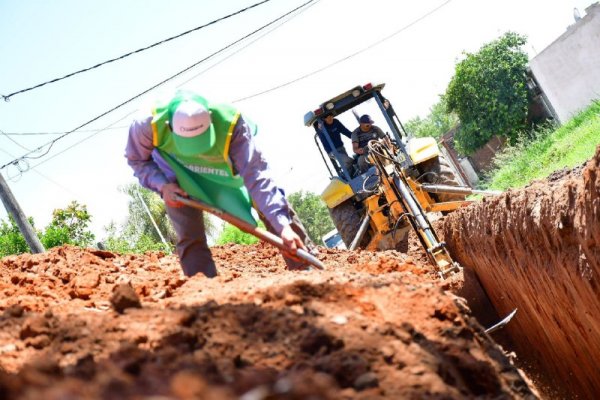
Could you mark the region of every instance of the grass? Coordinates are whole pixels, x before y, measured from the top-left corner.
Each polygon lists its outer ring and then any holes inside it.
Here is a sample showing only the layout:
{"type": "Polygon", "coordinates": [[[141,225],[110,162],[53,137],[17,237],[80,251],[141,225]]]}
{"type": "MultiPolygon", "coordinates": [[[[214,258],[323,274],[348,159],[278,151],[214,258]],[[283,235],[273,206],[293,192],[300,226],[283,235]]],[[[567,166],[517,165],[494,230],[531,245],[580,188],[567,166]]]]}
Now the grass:
{"type": "Polygon", "coordinates": [[[490,189],[503,190],[522,187],[537,179],[545,178],[555,171],[565,168],[572,168],[582,164],[593,156],[597,145],[600,144],[600,101],[595,101],[589,107],[560,127],[544,127],[539,129],[527,138],[523,138],[514,145],[506,147],[503,151],[497,154],[494,160],[494,165],[499,166],[486,177],[483,185],[490,189]]]}

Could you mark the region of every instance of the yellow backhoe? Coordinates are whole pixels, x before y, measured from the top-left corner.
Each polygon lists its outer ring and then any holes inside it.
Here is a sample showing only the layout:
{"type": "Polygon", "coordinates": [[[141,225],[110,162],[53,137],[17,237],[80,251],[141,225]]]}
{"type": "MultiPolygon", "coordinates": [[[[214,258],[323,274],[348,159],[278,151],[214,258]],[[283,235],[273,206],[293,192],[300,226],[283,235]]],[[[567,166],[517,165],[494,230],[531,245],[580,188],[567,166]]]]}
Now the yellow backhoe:
{"type": "Polygon", "coordinates": [[[346,246],[350,249],[384,250],[391,249],[406,251],[408,243],[408,231],[413,228],[432,263],[437,266],[440,277],[444,278],[461,267],[451,259],[444,242],[438,239],[428,216],[435,212],[447,213],[469,203],[465,198],[473,193],[496,194],[492,192],[474,190],[459,181],[458,175],[441,152],[434,138],[412,138],[405,131],[390,102],[381,93],[384,85],[367,85],[355,87],[323,103],[316,109],[306,114],[304,119],[305,125],[315,128],[315,140],[330,174],[330,182],[321,195],[327,205],[332,219],[346,246]],[[385,131],[385,137],[370,141],[367,146],[369,166],[368,170],[362,171],[355,165],[348,165],[332,141],[323,120],[326,115],[337,117],[349,111],[358,118],[357,110],[379,110],[382,118],[375,118],[379,127],[385,131]],[[325,154],[324,148],[332,149],[329,154],[325,154]]]}

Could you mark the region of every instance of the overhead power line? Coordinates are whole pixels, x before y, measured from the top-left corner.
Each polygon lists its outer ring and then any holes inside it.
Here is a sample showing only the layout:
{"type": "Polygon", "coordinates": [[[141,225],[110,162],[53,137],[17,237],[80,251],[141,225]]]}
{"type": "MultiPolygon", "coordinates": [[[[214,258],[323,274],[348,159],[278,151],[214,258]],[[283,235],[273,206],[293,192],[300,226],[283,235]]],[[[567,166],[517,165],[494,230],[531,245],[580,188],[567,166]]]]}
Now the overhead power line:
{"type": "Polygon", "coordinates": [[[38,159],[43,157],[48,154],[52,147],[56,142],[103,117],[160,86],[220,53],[260,31],[302,8],[316,0],[310,0],[289,11],[266,24],[215,52],[158,83],[138,94],[75,128],[25,154],[22,156],[0,166],[0,170],[5,168],[10,165],[25,159],[38,159]],[[47,145],[49,147],[42,154],[33,156],[33,154],[42,152],[47,145]]]}
{"type": "Polygon", "coordinates": [[[358,51],[320,68],[294,79],[273,87],[254,94],[243,97],[232,101],[232,103],[235,103],[250,99],[276,90],[285,87],[302,80],[321,72],[358,55],[388,40],[423,20],[451,2],[453,0],[448,0],[443,3],[422,16],[389,35],[369,45],[358,51]]]}
{"type": "MultiPolygon", "coordinates": [[[[4,132],[0,130],[0,134],[1,133],[6,136],[28,136],[51,135],[61,135],[66,133],[66,131],[46,132],[4,132]]],[[[88,133],[97,132],[101,130],[114,130],[119,129],[128,128],[128,125],[123,125],[121,126],[117,126],[109,128],[100,129],[78,130],[77,133],[88,133]]]]}
{"type": "Polygon", "coordinates": [[[62,77],[53,79],[33,86],[28,88],[22,89],[7,95],[0,95],[5,101],[9,101],[12,96],[30,91],[37,88],[63,80],[71,77],[97,68],[110,63],[117,61],[160,45],[181,37],[193,32],[197,31],[247,11],[272,0],[264,0],[262,1],[210,22],[166,39],[160,41],[150,45],[108,60],[87,68],[82,69],[68,74],[62,77]]]}
{"type": "MultiPolygon", "coordinates": [[[[290,20],[286,20],[254,39],[226,57],[223,58],[186,80],[178,84],[178,88],[217,66],[240,52],[282,26],[290,20]]],[[[61,135],[67,132],[65,131],[56,131],[54,132],[1,132],[5,135],[10,136],[25,136],[48,135],[61,135]]],[[[123,125],[119,126],[109,127],[100,129],[84,130],[78,130],[77,133],[90,133],[102,131],[128,128],[128,125],[123,125]]],[[[303,9],[298,13],[289,18],[291,19],[296,17],[321,1],[319,0],[315,0],[314,2],[303,9]]]]}
{"type": "MultiPolygon", "coordinates": [[[[161,85],[171,80],[203,62],[222,52],[243,40],[262,30],[301,8],[303,8],[316,0],[310,0],[303,4],[239,39],[210,55],[186,68],[137,95],[106,112],[70,131],[64,133],[59,137],[18,158],[0,166],[1,170],[12,164],[17,163],[25,159],[37,159],[47,155],[53,144],[62,138],[76,131],[85,126],[110,113],[161,85]],[[41,151],[46,146],[50,146],[46,152],[39,156],[30,156],[30,154],[41,151]]],[[[304,79],[323,71],[331,67],[358,55],[388,40],[423,20],[436,12],[451,2],[453,0],[448,0],[415,20],[389,35],[371,44],[356,52],[323,67],[302,76],[266,90],[241,98],[232,101],[232,103],[239,102],[265,94],[290,85],[304,79]]],[[[87,131],[99,133],[108,129],[116,129],[117,127],[107,127],[102,129],[87,131]]],[[[78,144],[96,135],[95,134],[77,143],[78,144]]],[[[23,133],[26,134],[39,134],[37,133],[23,133]]],[[[38,163],[36,166],[42,164],[38,163]]]]}
{"type": "Polygon", "coordinates": [[[4,135],[5,136],[12,142],[23,149],[27,151],[30,151],[30,149],[25,147],[13,139],[7,134],[1,130],[0,129],[0,134],[4,135]]]}
{"type": "Polygon", "coordinates": [[[279,28],[294,18],[301,14],[307,10],[320,2],[320,0],[315,0],[313,3],[308,5],[287,20],[283,21],[278,25],[273,27],[273,28],[259,36],[222,59],[210,66],[199,72],[193,76],[181,83],[180,83],[178,87],[183,85],[189,82],[220,64],[228,59],[232,57],[256,42],[279,28]]]}
{"type": "Polygon", "coordinates": [[[29,168],[33,169],[46,162],[64,153],[74,147],[109,129],[113,128],[113,124],[114,125],[122,121],[136,112],[138,110],[133,110],[128,113],[117,120],[111,123],[107,126],[103,128],[96,131],[90,135],[82,139],[54,154],[48,157],[34,165],[29,167],[29,168]]]}
{"type": "MultiPolygon", "coordinates": [[[[34,172],[43,178],[47,180],[63,190],[70,193],[76,197],[77,195],[72,191],[68,188],[55,181],[46,175],[36,170],[34,172]]],[[[14,182],[18,181],[22,174],[24,170],[29,169],[29,165],[24,169],[17,165],[18,172],[16,176],[10,176],[6,171],[7,179],[14,182]]],[[[0,149],[4,153],[12,157],[15,156],[4,150],[0,149]]]]}

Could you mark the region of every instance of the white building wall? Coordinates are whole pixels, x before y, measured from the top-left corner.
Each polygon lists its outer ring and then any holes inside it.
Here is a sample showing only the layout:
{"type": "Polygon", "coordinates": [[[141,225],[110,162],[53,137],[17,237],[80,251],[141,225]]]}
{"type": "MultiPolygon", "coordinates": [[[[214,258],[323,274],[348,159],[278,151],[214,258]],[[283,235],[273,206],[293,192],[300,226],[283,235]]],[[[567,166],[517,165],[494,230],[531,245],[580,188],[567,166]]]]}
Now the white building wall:
{"type": "Polygon", "coordinates": [[[588,106],[594,100],[600,100],[600,3],[595,3],[586,9],[586,15],[569,28],[565,33],[530,61],[530,67],[539,85],[554,109],[560,121],[564,122],[577,113],[588,106]]]}

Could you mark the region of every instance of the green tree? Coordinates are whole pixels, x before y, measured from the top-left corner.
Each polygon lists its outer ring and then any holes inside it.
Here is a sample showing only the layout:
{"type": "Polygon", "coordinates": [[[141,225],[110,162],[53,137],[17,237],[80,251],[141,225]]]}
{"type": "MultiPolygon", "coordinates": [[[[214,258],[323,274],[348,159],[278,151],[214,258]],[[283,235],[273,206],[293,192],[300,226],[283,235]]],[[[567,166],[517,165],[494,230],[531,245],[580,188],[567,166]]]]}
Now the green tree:
{"type": "MultiPolygon", "coordinates": [[[[4,220],[0,220],[0,257],[25,253],[29,251],[29,248],[25,240],[12,216],[9,216],[8,222],[4,220]]],[[[28,218],[30,224],[34,226],[33,218],[28,218]]]]}
{"type": "MultiPolygon", "coordinates": [[[[221,245],[232,243],[239,244],[247,245],[256,243],[260,240],[252,235],[242,231],[238,228],[228,223],[224,223],[224,227],[216,241],[216,244],[221,245]]],[[[261,220],[258,226],[264,229],[265,227],[261,220]]]]}
{"type": "Polygon", "coordinates": [[[86,206],[80,204],[76,201],[72,201],[65,209],[54,209],[52,220],[41,235],[41,241],[46,249],[65,244],[70,244],[83,247],[89,246],[93,243],[95,236],[89,229],[89,225],[91,221],[91,216],[88,212],[86,206]]]}
{"type": "MultiPolygon", "coordinates": [[[[89,225],[91,221],[91,216],[88,212],[86,206],[80,204],[76,201],[72,201],[65,209],[54,209],[51,221],[43,231],[37,231],[40,240],[46,249],[65,244],[70,244],[83,247],[91,245],[94,240],[94,235],[89,229],[89,225]]],[[[8,223],[5,221],[0,221],[0,256],[4,256],[14,254],[21,254],[29,251],[29,248],[17,225],[11,217],[8,223]]],[[[31,225],[34,226],[33,218],[29,217],[28,219],[31,225]]]]}
{"type": "Polygon", "coordinates": [[[461,126],[455,136],[455,142],[459,151],[466,154],[470,154],[482,146],[494,135],[505,136],[512,140],[518,136],[518,132],[525,128],[529,103],[526,76],[527,55],[521,48],[527,42],[525,37],[512,32],[507,32],[498,39],[485,45],[475,54],[465,53],[465,58],[455,66],[455,74],[446,90],[447,107],[449,112],[456,112],[461,122],[461,126]]]}
{"type": "Polygon", "coordinates": [[[164,202],[156,193],[142,187],[136,183],[132,183],[119,187],[119,191],[129,196],[128,205],[128,214],[124,223],[119,226],[112,221],[105,229],[108,235],[101,241],[107,250],[123,253],[143,253],[147,251],[172,251],[173,247],[176,242],[176,235],[166,214],[164,202]],[[160,234],[165,238],[167,245],[163,243],[160,234]],[[155,227],[154,222],[159,227],[160,235],[155,227]]]}
{"type": "Polygon", "coordinates": [[[418,116],[408,121],[405,125],[407,131],[417,137],[433,137],[438,139],[458,123],[458,118],[455,113],[447,111],[447,102],[445,96],[440,96],[440,100],[430,108],[430,112],[428,116],[422,119],[418,116]]]}
{"type": "Polygon", "coordinates": [[[329,216],[329,213],[326,205],[317,194],[310,192],[299,191],[289,195],[288,200],[305,227],[310,238],[316,243],[321,243],[321,238],[328,232],[335,228],[329,216]]]}
{"type": "MultiPolygon", "coordinates": [[[[153,250],[172,251],[177,241],[176,236],[166,212],[164,201],[154,192],[144,188],[136,183],[131,183],[119,188],[121,192],[129,196],[128,213],[126,220],[119,228],[114,222],[105,227],[108,236],[102,242],[108,250],[118,252],[129,252],[140,253],[153,250]],[[153,219],[167,243],[166,247],[154,225],[153,219]]],[[[215,236],[217,229],[214,220],[205,213],[204,218],[204,225],[208,236],[215,236]]]]}
{"type": "Polygon", "coordinates": [[[136,183],[131,183],[118,188],[121,192],[129,196],[128,205],[128,215],[123,227],[124,236],[126,237],[133,243],[137,242],[143,235],[152,238],[155,243],[162,243],[161,238],[154,225],[152,219],[154,220],[165,240],[173,244],[176,242],[176,236],[171,224],[166,213],[165,205],[161,198],[154,192],[143,187],[136,183]],[[149,210],[152,220],[149,215],[145,207],[149,210]]]}
{"type": "MultiPolygon", "coordinates": [[[[104,227],[105,231],[107,232],[107,236],[102,240],[102,244],[106,250],[119,253],[136,253],[134,247],[124,236],[114,221],[111,221],[108,225],[104,227]]],[[[143,253],[143,251],[139,251],[139,253],[143,253]]]]}

